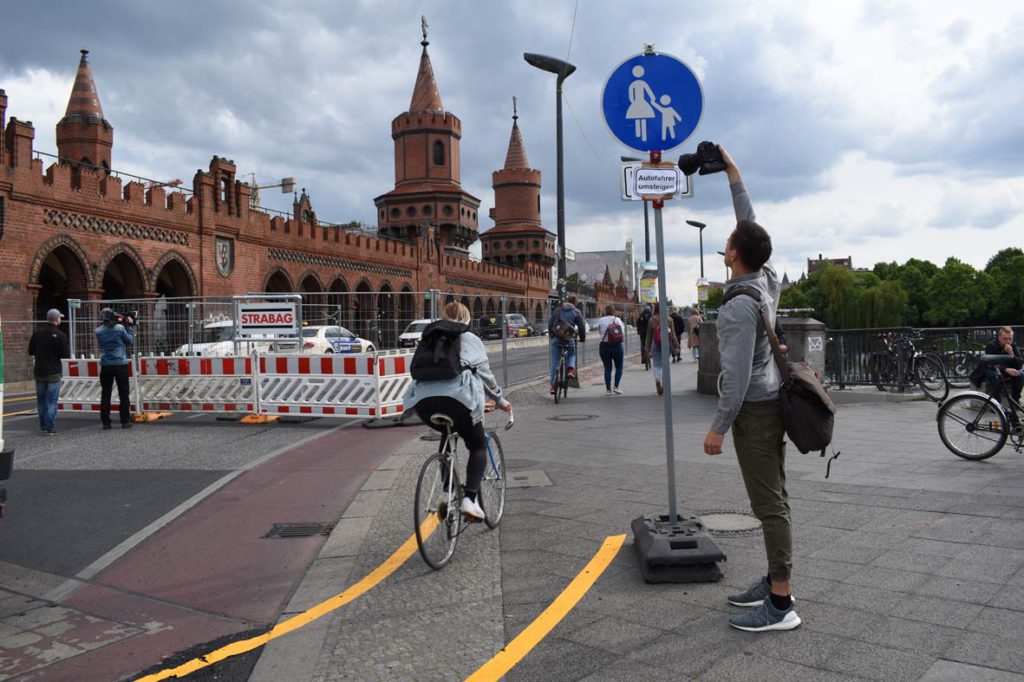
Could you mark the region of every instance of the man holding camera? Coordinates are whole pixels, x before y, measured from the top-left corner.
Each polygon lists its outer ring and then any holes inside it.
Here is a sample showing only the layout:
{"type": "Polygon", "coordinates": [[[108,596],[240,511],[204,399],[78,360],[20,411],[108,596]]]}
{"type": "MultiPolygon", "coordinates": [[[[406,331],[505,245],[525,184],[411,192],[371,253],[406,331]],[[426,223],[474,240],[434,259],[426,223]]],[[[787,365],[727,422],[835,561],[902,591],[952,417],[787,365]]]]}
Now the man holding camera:
{"type": "Polygon", "coordinates": [[[133,331],[135,320],[133,315],[120,316],[108,307],[100,311],[101,325],[94,331],[101,353],[100,366],[101,403],[100,416],[103,430],[112,429],[110,414],[112,389],[115,382],[118,387],[120,424],[123,429],[132,428],[130,407],[129,362],[126,346],[134,341],[133,331]]]}
{"type": "Polygon", "coordinates": [[[704,452],[709,455],[720,455],[725,432],[731,428],[739,465],[753,513],[761,521],[769,571],[743,592],[728,596],[728,602],[734,606],[751,607],[749,611],[730,617],[730,625],[738,629],[755,632],[794,629],[802,623],[793,607],[790,585],[793,556],[792,518],[785,483],[785,434],[779,397],[780,377],[761,317],[760,308],[766,305],[770,318],[774,317],[780,290],[777,274],[768,262],[772,252],[771,239],[765,229],[756,223],[753,209],[738,168],[727,151],[719,147],[729,181],[737,222],[724,250],[724,264],[732,269],[732,277],[725,283],[725,293],[738,286],[757,289],[762,303],[748,295],[735,296],[720,308],[717,325],[722,371],[722,392],[715,418],[704,440],[704,452]]]}

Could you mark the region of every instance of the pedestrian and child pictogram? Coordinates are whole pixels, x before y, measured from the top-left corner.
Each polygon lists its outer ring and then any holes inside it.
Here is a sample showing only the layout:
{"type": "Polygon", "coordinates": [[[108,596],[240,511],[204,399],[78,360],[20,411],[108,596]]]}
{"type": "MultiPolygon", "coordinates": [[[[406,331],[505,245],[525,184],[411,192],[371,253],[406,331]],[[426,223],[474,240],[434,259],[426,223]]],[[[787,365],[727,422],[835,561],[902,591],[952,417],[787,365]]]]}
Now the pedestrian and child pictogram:
{"type": "Polygon", "coordinates": [[[631,57],[617,67],[608,79],[602,94],[602,104],[605,120],[614,136],[628,147],[642,152],[670,150],[682,144],[695,131],[703,112],[703,95],[698,79],[685,63],[673,56],[652,51],[631,57]]]}

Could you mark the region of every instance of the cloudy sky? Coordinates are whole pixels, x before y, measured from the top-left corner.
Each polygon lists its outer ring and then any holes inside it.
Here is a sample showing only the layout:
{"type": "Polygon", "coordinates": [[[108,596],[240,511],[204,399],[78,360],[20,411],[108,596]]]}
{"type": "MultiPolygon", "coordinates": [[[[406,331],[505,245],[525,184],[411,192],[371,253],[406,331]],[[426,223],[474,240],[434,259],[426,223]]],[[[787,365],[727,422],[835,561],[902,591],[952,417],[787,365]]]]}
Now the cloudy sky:
{"type": "MultiPolygon", "coordinates": [[[[543,220],[555,231],[554,77],[526,65],[523,51],[567,58],[579,68],[564,86],[567,247],[578,250],[621,249],[629,237],[643,253],[642,205],[620,201],[617,180],[620,154],[635,154],[612,138],[601,116],[600,90],[614,67],[648,43],[687,62],[702,82],[706,108],[698,130],[670,158],[708,138],[729,147],[742,170],[760,221],[773,235],[776,265],[795,279],[812,256],[852,257],[855,267],[918,256],[941,264],[951,254],[979,268],[1003,245],[1021,245],[1024,228],[1024,6],[1017,2],[873,1],[848,2],[742,1],[631,3],[600,0],[422,1],[382,0],[140,3],[96,1],[19,3],[0,23],[0,85],[9,96],[8,115],[35,122],[37,150],[55,153],[54,126],[65,110],[81,48],[88,48],[105,115],[115,128],[113,168],[156,179],[190,178],[216,154],[235,159],[241,176],[252,172],[259,183],[294,175],[323,220],[376,222],[372,199],[394,186],[390,120],[409,106],[420,52],[420,14],[428,16],[431,57],[444,106],[463,121],[462,186],[482,200],[482,218],[493,203],[490,173],[503,165],[511,122],[511,97],[518,96],[521,127],[531,165],[544,172],[543,220]]],[[[709,278],[722,279],[719,250],[734,222],[724,174],[696,178],[695,197],[667,203],[664,213],[670,296],[689,301],[699,269],[697,232],[685,219],[705,221],[705,267],[709,278]]],[[[264,191],[264,206],[286,210],[292,198],[264,191]]]]}

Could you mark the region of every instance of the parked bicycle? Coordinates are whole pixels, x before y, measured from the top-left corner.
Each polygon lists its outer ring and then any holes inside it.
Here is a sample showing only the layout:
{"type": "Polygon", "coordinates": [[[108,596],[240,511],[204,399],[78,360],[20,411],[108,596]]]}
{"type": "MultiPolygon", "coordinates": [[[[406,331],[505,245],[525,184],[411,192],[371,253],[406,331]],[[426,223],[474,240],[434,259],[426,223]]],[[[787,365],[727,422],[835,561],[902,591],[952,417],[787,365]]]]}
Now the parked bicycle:
{"type": "Polygon", "coordinates": [[[928,398],[941,403],[949,394],[949,385],[943,366],[942,360],[937,353],[920,351],[916,347],[914,342],[921,340],[921,336],[904,333],[894,334],[890,332],[882,336],[884,350],[871,354],[870,363],[871,380],[880,391],[905,391],[916,383],[928,398]]]}
{"type": "MultiPolygon", "coordinates": [[[[453,431],[454,423],[447,415],[438,413],[430,416],[430,422],[443,430],[439,451],[429,457],[419,471],[414,501],[414,523],[417,546],[424,561],[433,569],[440,570],[449,562],[454,553],[459,536],[464,530],[464,520],[460,507],[464,492],[459,472],[461,468],[458,455],[458,434],[453,431]]],[[[478,497],[479,503],[485,513],[485,523],[492,530],[499,525],[504,512],[506,496],[506,472],[503,448],[496,432],[493,428],[486,431],[487,462],[478,497]]],[[[513,413],[509,411],[504,430],[512,428],[514,421],[513,413]]],[[[492,411],[496,408],[490,403],[486,411],[492,411]]]]}
{"type": "Polygon", "coordinates": [[[964,350],[946,351],[942,356],[944,367],[948,381],[953,387],[968,387],[970,375],[978,363],[979,352],[964,350]]]}
{"type": "MultiPolygon", "coordinates": [[[[937,425],[940,438],[945,446],[957,456],[971,460],[984,460],[996,454],[1009,439],[1016,452],[1021,452],[1024,445],[1024,431],[1021,427],[1021,418],[1024,413],[1024,407],[1012,396],[1009,379],[1000,373],[1001,389],[999,393],[1008,402],[1005,407],[994,396],[978,391],[965,391],[942,404],[937,413],[937,425]]],[[[1015,358],[1005,355],[982,355],[978,361],[988,367],[995,367],[1012,363],[1015,358]]]]}

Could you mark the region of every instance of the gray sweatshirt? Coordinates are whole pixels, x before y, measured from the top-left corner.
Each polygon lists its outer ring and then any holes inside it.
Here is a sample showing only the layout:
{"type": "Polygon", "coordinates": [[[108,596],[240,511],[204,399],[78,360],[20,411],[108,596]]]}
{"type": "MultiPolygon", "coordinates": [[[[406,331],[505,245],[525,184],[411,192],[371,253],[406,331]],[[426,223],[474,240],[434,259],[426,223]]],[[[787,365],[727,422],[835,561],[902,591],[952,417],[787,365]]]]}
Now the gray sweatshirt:
{"type": "Polygon", "coordinates": [[[474,423],[482,422],[484,413],[485,393],[497,401],[503,400],[503,394],[489,365],[486,349],[482,341],[474,334],[468,331],[462,334],[460,342],[460,359],[463,366],[476,368],[476,372],[462,371],[457,378],[449,380],[419,381],[413,380],[403,397],[405,410],[413,409],[417,403],[425,398],[439,396],[447,396],[456,399],[469,409],[474,423]]]}
{"type": "MultiPolygon", "coordinates": [[[[781,380],[761,318],[759,304],[749,296],[739,295],[720,308],[717,323],[717,331],[722,371],[722,392],[711,428],[714,432],[723,433],[729,430],[744,401],[757,402],[776,400],[781,380]]],[[[774,326],[780,288],[777,274],[770,263],[766,263],[760,272],[733,277],[725,283],[724,292],[728,293],[735,286],[743,285],[758,289],[768,310],[770,323],[774,326]]],[[[747,192],[742,182],[730,185],[737,220],[755,220],[754,212],[747,192]]]]}

